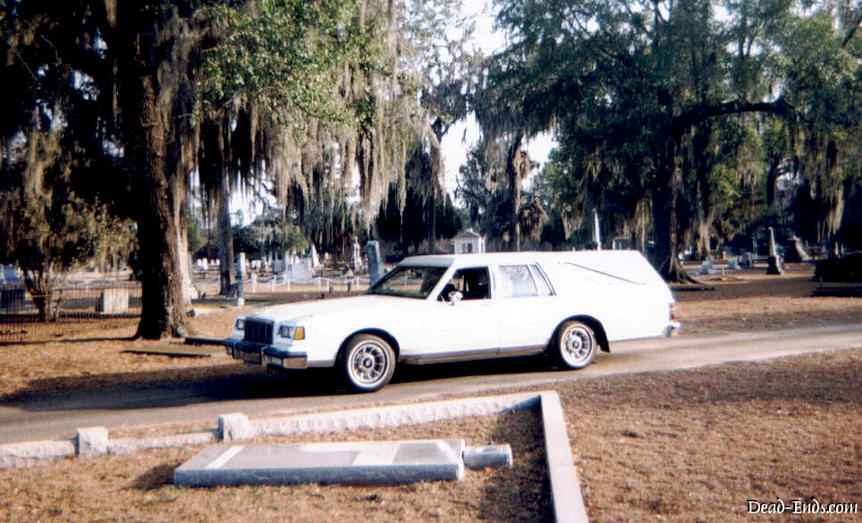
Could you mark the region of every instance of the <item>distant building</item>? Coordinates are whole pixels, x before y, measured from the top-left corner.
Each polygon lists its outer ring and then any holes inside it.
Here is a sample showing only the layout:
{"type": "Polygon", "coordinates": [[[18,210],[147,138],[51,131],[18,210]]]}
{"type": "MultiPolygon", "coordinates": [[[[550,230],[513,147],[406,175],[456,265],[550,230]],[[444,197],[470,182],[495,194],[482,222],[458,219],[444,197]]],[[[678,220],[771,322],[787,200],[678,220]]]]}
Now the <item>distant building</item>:
{"type": "Polygon", "coordinates": [[[456,254],[485,253],[485,239],[471,228],[468,228],[457,235],[453,240],[454,252],[456,254]]]}

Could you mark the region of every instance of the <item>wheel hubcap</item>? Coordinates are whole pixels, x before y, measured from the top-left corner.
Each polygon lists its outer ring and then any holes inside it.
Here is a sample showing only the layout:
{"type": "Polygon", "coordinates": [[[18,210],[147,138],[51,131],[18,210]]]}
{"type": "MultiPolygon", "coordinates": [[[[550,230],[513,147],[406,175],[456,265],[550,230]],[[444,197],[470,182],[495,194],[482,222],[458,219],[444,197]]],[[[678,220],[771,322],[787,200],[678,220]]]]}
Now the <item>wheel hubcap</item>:
{"type": "Polygon", "coordinates": [[[356,380],[365,384],[372,384],[384,377],[386,372],[388,363],[386,354],[384,349],[377,344],[369,343],[358,346],[352,359],[352,373],[356,380]]]}
{"type": "Polygon", "coordinates": [[[580,327],[575,327],[566,331],[566,334],[563,340],[564,350],[569,359],[575,361],[581,361],[589,357],[592,350],[592,343],[590,334],[580,327]]]}

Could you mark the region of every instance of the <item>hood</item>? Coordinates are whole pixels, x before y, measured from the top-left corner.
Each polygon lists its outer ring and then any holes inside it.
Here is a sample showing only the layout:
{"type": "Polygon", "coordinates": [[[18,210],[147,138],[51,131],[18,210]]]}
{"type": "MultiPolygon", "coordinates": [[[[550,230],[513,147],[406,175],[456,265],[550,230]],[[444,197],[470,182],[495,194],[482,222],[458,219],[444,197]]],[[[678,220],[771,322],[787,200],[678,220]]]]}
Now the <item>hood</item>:
{"type": "Polygon", "coordinates": [[[246,315],[249,318],[258,318],[283,322],[285,321],[302,319],[321,314],[333,314],[348,311],[354,311],[377,307],[383,303],[391,304],[393,300],[408,302],[421,301],[416,299],[377,295],[361,295],[343,298],[316,300],[303,301],[271,306],[259,309],[246,315]]]}

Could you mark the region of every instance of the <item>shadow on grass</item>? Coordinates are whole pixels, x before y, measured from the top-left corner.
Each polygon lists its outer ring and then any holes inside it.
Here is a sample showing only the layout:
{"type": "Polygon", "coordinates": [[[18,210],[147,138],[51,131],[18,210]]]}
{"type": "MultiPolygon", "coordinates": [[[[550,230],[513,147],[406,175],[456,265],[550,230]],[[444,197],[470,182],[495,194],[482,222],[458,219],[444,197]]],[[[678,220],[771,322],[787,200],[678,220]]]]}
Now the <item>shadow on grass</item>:
{"type": "MultiPolygon", "coordinates": [[[[336,369],[311,369],[281,373],[270,373],[258,367],[232,363],[219,365],[153,371],[39,379],[31,382],[29,387],[0,397],[0,405],[32,412],[80,410],[127,410],[175,407],[226,401],[352,395],[336,369]]],[[[399,367],[390,388],[404,384],[492,375],[511,375],[514,381],[519,374],[549,371],[547,359],[533,357],[475,362],[399,367]]]]}
{"type": "Polygon", "coordinates": [[[550,361],[545,356],[530,356],[528,357],[504,358],[463,362],[420,365],[404,365],[396,369],[392,383],[407,383],[417,381],[429,381],[433,380],[475,376],[504,375],[514,375],[541,372],[555,372],[551,367],[550,361]]]}
{"type": "Polygon", "coordinates": [[[722,285],[714,285],[716,280],[710,280],[708,276],[703,276],[701,283],[707,286],[714,286],[713,290],[706,292],[675,292],[676,299],[681,302],[696,302],[743,298],[782,298],[805,299],[810,298],[811,292],[817,285],[808,275],[792,275],[776,276],[771,279],[757,279],[732,282],[722,285]]]}
{"type": "Polygon", "coordinates": [[[34,380],[29,388],[0,397],[0,405],[32,412],[74,410],[125,410],[175,407],[221,401],[279,398],[295,396],[317,396],[333,394],[332,380],[321,379],[320,371],[308,371],[287,376],[267,373],[261,369],[240,364],[228,364],[201,367],[154,371],[57,378],[34,380]]]}
{"type": "Polygon", "coordinates": [[[165,464],[159,464],[138,477],[131,483],[130,487],[134,489],[149,491],[156,490],[166,486],[173,485],[173,476],[174,470],[182,464],[182,461],[177,461],[165,464]]]}
{"type": "Polygon", "coordinates": [[[101,342],[131,342],[136,340],[132,335],[127,337],[93,337],[81,338],[51,339],[41,339],[22,341],[16,341],[0,342],[0,346],[18,346],[43,345],[46,343],[62,343],[67,344],[101,342]]]}

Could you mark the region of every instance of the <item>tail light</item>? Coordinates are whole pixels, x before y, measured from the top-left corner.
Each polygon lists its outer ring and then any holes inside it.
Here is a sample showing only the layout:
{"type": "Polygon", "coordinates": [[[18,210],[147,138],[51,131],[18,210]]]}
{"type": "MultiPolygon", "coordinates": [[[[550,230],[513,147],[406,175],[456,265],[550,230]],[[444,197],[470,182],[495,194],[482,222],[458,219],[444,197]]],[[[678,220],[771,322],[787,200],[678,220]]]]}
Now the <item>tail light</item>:
{"type": "Polygon", "coordinates": [[[669,302],[669,319],[674,322],[677,318],[677,314],[676,310],[675,303],[671,302],[670,304],[669,302]]]}

